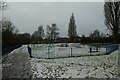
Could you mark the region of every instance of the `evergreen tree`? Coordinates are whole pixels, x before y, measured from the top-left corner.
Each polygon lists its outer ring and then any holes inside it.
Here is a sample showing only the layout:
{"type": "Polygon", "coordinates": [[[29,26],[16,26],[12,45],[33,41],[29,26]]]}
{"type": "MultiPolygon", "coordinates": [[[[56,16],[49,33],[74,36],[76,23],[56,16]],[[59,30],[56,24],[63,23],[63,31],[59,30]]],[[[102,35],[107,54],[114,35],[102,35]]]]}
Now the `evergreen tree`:
{"type": "Polygon", "coordinates": [[[73,14],[72,12],[72,17],[71,15],[70,20],[68,28],[68,36],[70,40],[70,42],[75,42],[75,38],[77,37],[77,33],[76,28],[75,19],[73,14]]]}
{"type": "Polygon", "coordinates": [[[39,26],[37,31],[35,31],[32,35],[32,42],[35,43],[42,43],[42,41],[44,37],[44,30],[42,25],[40,26],[39,26]]]}

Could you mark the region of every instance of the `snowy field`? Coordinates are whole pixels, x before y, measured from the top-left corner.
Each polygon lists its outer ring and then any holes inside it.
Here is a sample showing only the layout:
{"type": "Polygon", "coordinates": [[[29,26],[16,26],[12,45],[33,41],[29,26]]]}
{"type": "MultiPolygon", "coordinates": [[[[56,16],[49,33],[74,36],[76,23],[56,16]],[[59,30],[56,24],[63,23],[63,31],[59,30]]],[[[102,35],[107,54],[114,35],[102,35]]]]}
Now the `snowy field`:
{"type": "MultiPolygon", "coordinates": [[[[94,56],[89,56],[68,58],[50,59],[42,59],[35,57],[37,58],[29,58],[28,52],[27,49],[27,45],[23,45],[23,46],[13,51],[7,56],[6,60],[7,64],[3,63],[3,68],[5,65],[5,71],[7,67],[7,69],[4,73],[8,75],[15,76],[13,73],[14,72],[17,76],[22,77],[20,76],[24,77],[27,75],[23,76],[23,74],[30,73],[32,72],[32,77],[35,78],[117,78],[118,76],[118,50],[113,52],[112,53],[108,55],[94,56]],[[6,65],[9,63],[13,65],[10,66],[6,65]],[[30,64],[30,65],[28,64],[29,62],[30,64]],[[18,66],[19,65],[21,66],[18,66]],[[15,67],[16,66],[18,67],[15,67]],[[22,71],[23,70],[25,71],[22,71]]],[[[86,47],[88,46],[83,46],[86,47]]],[[[36,49],[37,51],[37,48],[36,49]]],[[[42,48],[41,49],[42,51],[42,48]]],[[[100,55],[100,52],[99,53],[100,55]]]]}
{"type": "Polygon", "coordinates": [[[32,70],[33,74],[33,78],[92,78],[90,77],[95,78],[116,78],[118,75],[118,51],[116,51],[110,54],[111,55],[95,56],[78,57],[76,58],[69,58],[53,59],[42,59],[32,58],[31,61],[32,70]]]}
{"type": "MultiPolygon", "coordinates": [[[[41,56],[46,56],[47,50],[47,46],[44,44],[40,45],[37,46],[39,47],[34,48],[33,51],[34,56],[36,56],[36,58],[31,58],[31,65],[32,69],[31,69],[33,73],[33,78],[117,78],[118,76],[118,50],[113,52],[112,53],[108,55],[94,56],[89,56],[68,58],[49,59],[43,59],[37,58],[41,56]],[[45,48],[46,46],[46,50],[45,48]],[[43,46],[45,47],[42,47],[43,46]]],[[[51,54],[51,55],[55,57],[56,56],[66,56],[70,55],[70,51],[69,47],[60,47],[55,45],[55,47],[50,51],[58,50],[54,52],[49,53],[51,54]]],[[[80,45],[82,46],[78,48],[71,46],[69,46],[75,49],[73,50],[77,50],[72,54],[78,55],[78,54],[82,55],[86,54],[90,54],[88,48],[90,47],[86,45],[84,46],[80,45]]],[[[91,54],[103,54],[105,50],[104,48],[99,50],[101,51],[100,52],[94,53],[91,54]]]]}
{"type": "MultiPolygon", "coordinates": [[[[78,56],[96,54],[105,54],[106,50],[105,48],[101,48],[100,47],[99,52],[90,53],[89,50],[89,46],[87,45],[81,45],[77,43],[77,44],[72,43],[67,45],[69,45],[69,47],[61,47],[62,44],[55,44],[51,46],[53,47],[49,47],[49,45],[47,44],[41,44],[35,45],[31,45],[32,49],[32,53],[33,57],[38,58],[56,58],[65,57],[78,56]]],[[[94,49],[95,51],[95,48],[94,49]]]]}

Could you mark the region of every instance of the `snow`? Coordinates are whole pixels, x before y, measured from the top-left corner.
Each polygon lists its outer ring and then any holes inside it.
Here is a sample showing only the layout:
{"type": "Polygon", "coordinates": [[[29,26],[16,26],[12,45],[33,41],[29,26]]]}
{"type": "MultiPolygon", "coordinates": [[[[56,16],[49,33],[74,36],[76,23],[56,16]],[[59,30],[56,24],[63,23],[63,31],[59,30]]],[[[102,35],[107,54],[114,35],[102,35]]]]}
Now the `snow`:
{"type": "Polygon", "coordinates": [[[10,53],[4,58],[2,60],[2,76],[3,80],[5,79],[3,78],[28,78],[32,75],[31,68],[30,59],[29,55],[27,51],[27,46],[26,45],[24,46],[23,44],[23,46],[17,49],[16,49],[10,53]]]}
{"type": "MultiPolygon", "coordinates": [[[[114,52],[108,55],[94,56],[86,56],[76,57],[66,58],[48,59],[46,58],[47,55],[46,50],[48,49],[46,44],[42,44],[42,45],[38,45],[38,47],[33,47],[33,45],[31,46],[33,51],[33,56],[36,58],[30,58],[29,60],[29,55],[27,51],[27,45],[25,45],[20,48],[13,51],[7,56],[8,60],[12,61],[14,61],[9,63],[15,64],[12,66],[19,66],[21,62],[18,61],[21,60],[23,62],[21,63],[26,63],[29,61],[30,61],[30,65],[25,65],[27,66],[21,69],[26,69],[27,72],[29,72],[29,68],[31,70],[33,74],[32,77],[35,78],[114,78],[118,77],[118,51],[114,51],[114,52]],[[42,55],[46,57],[44,59],[38,57],[42,56],[42,55]],[[17,57],[13,57],[13,55],[15,56],[17,57]],[[39,47],[41,46],[41,48],[39,47]],[[45,50],[45,54],[44,52],[45,50]],[[17,60],[18,58],[19,60],[17,60]],[[26,54],[28,55],[25,55],[26,54]],[[17,59],[14,59],[15,58],[17,59]],[[17,61],[17,64],[16,62],[17,61]]],[[[56,50],[55,53],[51,53],[53,57],[59,56],[58,53],[61,56],[65,56],[69,54],[69,49],[72,47],[74,51],[75,50],[73,54],[77,53],[75,54],[78,55],[78,52],[82,54],[91,54],[87,51],[89,46],[85,45],[86,46],[81,45],[80,44],[81,48],[77,48],[74,46],[77,46],[72,44],[68,44],[72,46],[69,47],[62,47],[58,46],[61,44],[54,44],[55,47],[50,50],[52,51],[56,50]],[[63,50],[58,50],[61,49],[63,50]]],[[[100,52],[91,53],[94,54],[102,54],[104,51],[104,47],[102,50],[102,47],[100,52]]],[[[8,64],[3,64],[3,68],[4,66],[11,66],[8,64]]],[[[15,69],[17,74],[19,72],[21,71],[17,71],[14,67],[13,69],[15,72],[15,69]]],[[[8,72],[7,74],[9,74],[8,72]]],[[[78,43],[77,45],[78,46],[78,43]]]]}
{"type": "MultiPolygon", "coordinates": [[[[108,55],[94,56],[87,56],[81,57],[67,58],[51,59],[45,59],[31,58],[30,63],[31,61],[31,67],[32,67],[31,69],[33,73],[33,78],[91,78],[89,77],[98,78],[116,78],[118,75],[118,51],[116,51],[108,55]]],[[[67,52],[66,50],[65,52],[67,52]]],[[[99,53],[101,53],[100,51],[99,53]]]]}

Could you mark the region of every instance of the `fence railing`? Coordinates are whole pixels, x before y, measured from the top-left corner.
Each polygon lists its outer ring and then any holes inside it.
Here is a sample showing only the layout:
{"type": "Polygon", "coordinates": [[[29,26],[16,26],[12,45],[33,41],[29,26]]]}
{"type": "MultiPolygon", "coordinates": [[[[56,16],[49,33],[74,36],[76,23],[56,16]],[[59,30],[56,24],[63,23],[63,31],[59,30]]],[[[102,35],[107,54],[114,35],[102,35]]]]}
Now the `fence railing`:
{"type": "Polygon", "coordinates": [[[59,58],[74,57],[87,56],[91,56],[89,55],[93,56],[96,55],[100,55],[105,54],[106,49],[104,48],[99,49],[98,52],[91,52],[93,53],[89,52],[89,48],[81,48],[67,47],[56,47],[58,48],[54,47],[56,48],[50,48],[38,49],[40,48],[36,49],[32,49],[32,53],[33,57],[42,58],[59,58]]]}
{"type": "Polygon", "coordinates": [[[33,57],[40,58],[62,58],[73,57],[88,56],[95,56],[104,55],[108,53],[110,53],[118,49],[118,45],[111,44],[113,45],[108,44],[107,45],[95,46],[97,45],[93,46],[87,46],[88,45],[84,46],[80,47],[81,48],[77,47],[57,47],[59,46],[55,47],[48,47],[45,45],[41,45],[35,46],[37,47],[32,46],[32,53],[33,57]],[[91,49],[93,50],[90,51],[90,47],[91,47],[93,47],[91,49]]]}
{"type": "Polygon", "coordinates": [[[17,45],[7,48],[3,49],[2,52],[2,57],[3,57],[15,49],[16,49],[22,46],[23,45],[17,45]]]}
{"type": "Polygon", "coordinates": [[[107,45],[106,48],[106,53],[110,53],[119,49],[119,46],[117,45],[107,45]]]}

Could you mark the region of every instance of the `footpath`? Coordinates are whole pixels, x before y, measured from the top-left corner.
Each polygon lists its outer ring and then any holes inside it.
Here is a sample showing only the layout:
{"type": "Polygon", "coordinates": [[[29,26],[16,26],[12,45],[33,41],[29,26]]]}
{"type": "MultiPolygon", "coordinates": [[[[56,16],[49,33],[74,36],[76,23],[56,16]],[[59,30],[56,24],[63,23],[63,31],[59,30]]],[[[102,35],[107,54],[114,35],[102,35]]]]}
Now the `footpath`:
{"type": "Polygon", "coordinates": [[[11,79],[12,80],[13,78],[17,78],[17,80],[22,80],[24,78],[24,80],[25,80],[25,78],[31,80],[32,76],[31,67],[29,54],[28,54],[26,46],[23,46],[21,47],[17,49],[16,49],[10,53],[9,53],[7,57],[5,57],[2,61],[2,80],[4,80],[8,79],[6,80],[11,79]]]}

